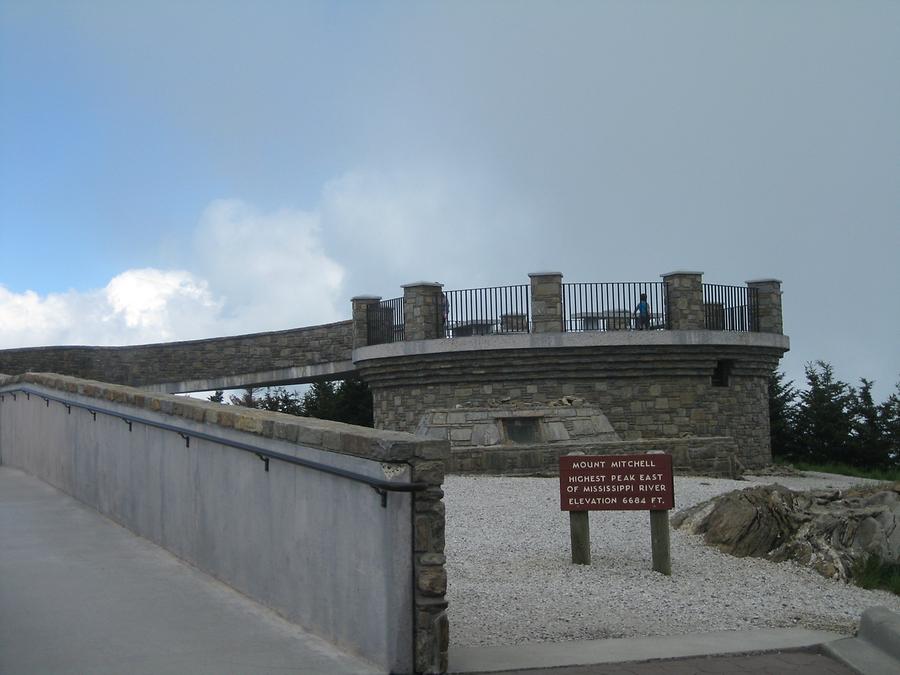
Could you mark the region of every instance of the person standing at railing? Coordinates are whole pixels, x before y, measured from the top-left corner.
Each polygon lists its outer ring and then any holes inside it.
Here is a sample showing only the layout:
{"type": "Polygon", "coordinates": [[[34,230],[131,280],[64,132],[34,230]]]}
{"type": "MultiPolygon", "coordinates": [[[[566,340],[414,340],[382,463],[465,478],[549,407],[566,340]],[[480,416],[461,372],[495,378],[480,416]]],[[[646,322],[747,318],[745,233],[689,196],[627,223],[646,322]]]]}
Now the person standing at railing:
{"type": "Polygon", "coordinates": [[[636,318],[636,330],[650,330],[650,315],[651,317],[650,307],[647,301],[647,297],[646,293],[641,293],[639,303],[635,306],[634,315],[636,318]]]}

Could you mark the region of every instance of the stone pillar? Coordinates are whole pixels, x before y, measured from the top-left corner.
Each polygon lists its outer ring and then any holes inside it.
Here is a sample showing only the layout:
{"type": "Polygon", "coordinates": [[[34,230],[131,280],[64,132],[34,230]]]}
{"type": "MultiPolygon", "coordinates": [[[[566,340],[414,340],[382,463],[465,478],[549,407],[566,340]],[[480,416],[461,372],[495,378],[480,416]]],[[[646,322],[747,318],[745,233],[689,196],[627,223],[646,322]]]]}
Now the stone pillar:
{"type": "Polygon", "coordinates": [[[434,339],[443,337],[443,317],[441,309],[443,297],[443,284],[435,282],[426,282],[422,281],[403,285],[404,295],[404,310],[405,340],[415,340],[434,339]]]}
{"type": "Polygon", "coordinates": [[[760,279],[746,282],[749,289],[757,289],[758,299],[758,331],[766,333],[783,334],[782,296],[781,285],[781,280],[773,279],[760,279]]]}
{"type": "Polygon", "coordinates": [[[415,672],[425,674],[445,673],[448,669],[449,623],[446,611],[448,604],[446,599],[447,581],[445,566],[445,508],[441,486],[450,453],[448,441],[434,441],[415,444],[415,456],[410,460],[413,481],[427,483],[429,487],[423,491],[412,493],[413,505],[415,596],[415,672]]]}
{"type": "Polygon", "coordinates": [[[666,286],[667,299],[666,303],[668,328],[675,330],[693,330],[706,328],[704,307],[703,303],[702,272],[677,271],[661,275],[666,286]]]}
{"type": "Polygon", "coordinates": [[[370,306],[377,306],[381,299],[379,296],[356,296],[351,299],[352,307],[352,313],[353,349],[369,345],[368,334],[368,321],[367,323],[368,310],[370,306]]]}
{"type": "Polygon", "coordinates": [[[531,299],[532,329],[534,333],[558,333],[563,331],[562,300],[562,273],[556,272],[529,273],[531,288],[531,299]]]}

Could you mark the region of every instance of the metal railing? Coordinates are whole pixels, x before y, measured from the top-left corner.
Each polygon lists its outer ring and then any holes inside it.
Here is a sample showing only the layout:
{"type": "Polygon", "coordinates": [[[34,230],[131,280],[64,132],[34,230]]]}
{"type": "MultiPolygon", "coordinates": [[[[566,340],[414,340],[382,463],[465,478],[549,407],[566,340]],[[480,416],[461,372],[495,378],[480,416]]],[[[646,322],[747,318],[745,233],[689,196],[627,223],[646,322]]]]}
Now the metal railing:
{"type": "Polygon", "coordinates": [[[667,328],[666,289],[664,282],[606,282],[602,283],[563,283],[563,321],[565,330],[570,332],[589,331],[640,330],[644,329],[653,330],[667,328]],[[645,314],[638,309],[642,294],[646,294],[647,310],[645,314]]]}
{"type": "Polygon", "coordinates": [[[212,442],[254,454],[264,463],[265,471],[269,472],[269,461],[272,459],[334,475],[365,484],[373,488],[381,497],[381,506],[386,508],[388,492],[416,492],[426,490],[429,485],[420,482],[396,483],[313,461],[269,450],[250,444],[144,418],[127,414],[97,406],[81,403],[70,399],[49,395],[29,387],[19,387],[0,391],[0,403],[5,402],[5,396],[10,395],[16,400],[19,393],[24,394],[29,401],[32,395],[41,398],[49,408],[50,402],[55,402],[65,406],[70,416],[73,408],[85,410],[90,413],[95,421],[98,413],[120,419],[127,425],[130,433],[134,423],[173,432],[180,435],[189,449],[191,438],[212,442]]]}
{"type": "Polygon", "coordinates": [[[759,310],[758,289],[739,286],[731,286],[703,283],[703,303],[705,318],[705,327],[709,330],[759,332],[759,310]]]}
{"type": "Polygon", "coordinates": [[[405,328],[404,319],[404,297],[392,298],[394,299],[383,300],[376,305],[370,305],[367,309],[367,345],[373,345],[403,341],[405,328]]]}
{"type": "Polygon", "coordinates": [[[444,336],[449,338],[479,335],[517,333],[528,333],[530,329],[530,284],[508,286],[444,291],[442,300],[437,303],[438,325],[442,327],[444,336]]]}

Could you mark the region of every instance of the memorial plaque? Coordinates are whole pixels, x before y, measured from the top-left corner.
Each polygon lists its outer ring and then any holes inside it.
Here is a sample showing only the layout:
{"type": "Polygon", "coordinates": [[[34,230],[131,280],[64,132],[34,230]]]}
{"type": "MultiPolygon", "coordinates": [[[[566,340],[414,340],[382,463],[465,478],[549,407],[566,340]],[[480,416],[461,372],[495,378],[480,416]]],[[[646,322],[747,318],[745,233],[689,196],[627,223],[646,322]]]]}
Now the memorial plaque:
{"type": "Polygon", "coordinates": [[[636,455],[608,455],[602,456],[568,455],[560,456],[560,487],[561,511],[614,510],[668,510],[674,508],[674,485],[671,455],[653,453],[636,455]]]}

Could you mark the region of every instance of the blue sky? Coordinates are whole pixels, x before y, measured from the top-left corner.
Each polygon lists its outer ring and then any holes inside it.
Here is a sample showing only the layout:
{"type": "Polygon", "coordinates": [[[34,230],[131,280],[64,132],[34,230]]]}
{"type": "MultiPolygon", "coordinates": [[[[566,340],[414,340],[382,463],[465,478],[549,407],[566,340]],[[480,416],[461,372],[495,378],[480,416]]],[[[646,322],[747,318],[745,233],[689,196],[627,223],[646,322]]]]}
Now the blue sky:
{"type": "Polygon", "coordinates": [[[142,2],[0,0],[0,347],[69,343],[124,344],[293,327],[346,318],[353,294],[400,295],[400,284],[430,278],[453,288],[526,282],[528,271],[559,269],[568,281],[654,280],[671,269],[702,269],[708,282],[732,284],[769,276],[784,280],[785,323],[793,348],[782,364],[792,379],[801,379],[805,361],[828,359],[842,379],[875,378],[881,398],[900,380],[900,123],[900,4],[893,2],[302,2],[142,2]]]}

